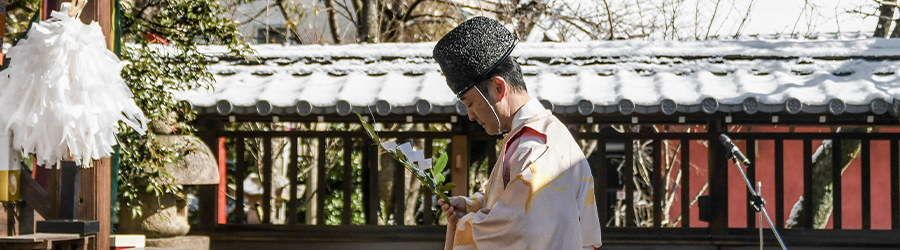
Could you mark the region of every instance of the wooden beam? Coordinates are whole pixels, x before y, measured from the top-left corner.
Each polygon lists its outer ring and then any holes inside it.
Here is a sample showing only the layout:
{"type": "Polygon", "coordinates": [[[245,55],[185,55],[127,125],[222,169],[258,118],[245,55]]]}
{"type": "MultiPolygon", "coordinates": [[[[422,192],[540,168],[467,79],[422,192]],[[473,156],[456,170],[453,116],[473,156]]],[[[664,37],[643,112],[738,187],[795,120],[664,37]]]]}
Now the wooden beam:
{"type": "Polygon", "coordinates": [[[804,189],[803,194],[803,201],[802,206],[805,213],[803,214],[804,218],[800,219],[803,223],[800,226],[805,229],[813,229],[813,222],[814,218],[812,198],[813,197],[812,192],[813,192],[812,185],[813,175],[812,170],[813,168],[812,157],[806,157],[812,155],[812,140],[806,139],[808,140],[803,140],[803,173],[803,185],[804,189]]]}
{"type": "Polygon", "coordinates": [[[466,196],[468,189],[468,167],[469,163],[468,156],[468,137],[463,133],[462,135],[453,135],[451,139],[451,157],[449,157],[449,164],[451,164],[451,181],[457,186],[451,190],[451,196],[466,196]]]}
{"type": "Polygon", "coordinates": [[[898,145],[898,140],[890,140],[890,171],[891,187],[890,191],[891,209],[891,229],[895,230],[900,229],[900,145],[898,145]]]}
{"type": "Polygon", "coordinates": [[[262,142],[263,158],[263,166],[261,175],[260,175],[263,188],[262,209],[263,209],[262,216],[262,224],[272,224],[271,216],[272,200],[273,200],[272,193],[273,195],[272,184],[272,158],[273,154],[272,141],[272,137],[264,137],[262,142]]]}
{"type": "MultiPolygon", "coordinates": [[[[395,166],[393,180],[392,180],[394,185],[393,188],[394,217],[394,221],[395,225],[405,225],[406,195],[406,179],[405,175],[406,171],[404,167],[398,162],[397,162],[395,166]]],[[[398,138],[398,143],[405,143],[409,141],[405,138],[398,138]]]]}
{"type": "Polygon", "coordinates": [[[80,175],[80,185],[78,195],[80,199],[78,218],[82,220],[90,220],[99,221],[100,227],[99,231],[96,237],[91,240],[95,241],[91,244],[89,249],[98,250],[102,250],[109,249],[110,221],[111,199],[110,201],[111,182],[110,177],[111,171],[110,158],[106,157],[99,160],[92,160],[93,167],[82,169],[80,175]]]}
{"type": "MultiPolygon", "coordinates": [[[[80,181],[79,196],[81,202],[79,212],[79,218],[83,220],[97,220],[100,224],[100,229],[97,237],[93,238],[94,244],[90,244],[90,249],[97,250],[102,250],[109,249],[110,220],[111,200],[111,165],[110,158],[104,158],[92,161],[93,168],[83,169],[80,175],[80,181]]],[[[98,23],[106,39],[106,44],[108,49],[112,49],[111,33],[113,28],[112,23],[112,0],[92,0],[87,2],[82,12],[81,18],[82,22],[88,24],[95,20],[98,23]]]]}
{"type": "MultiPolygon", "coordinates": [[[[756,177],[756,146],[755,148],[756,140],[754,139],[747,139],[745,142],[745,147],[746,157],[751,160],[751,165],[747,165],[743,166],[746,172],[747,177],[749,181],[753,186],[754,190],[757,186],[756,177]]],[[[763,226],[761,225],[756,225],[756,212],[755,208],[748,201],[747,206],[746,214],[747,222],[747,228],[756,228],[756,226],[763,226]]],[[[749,198],[753,196],[748,188],[745,196],[749,198]]]]}
{"type": "Polygon", "coordinates": [[[595,165],[592,169],[592,173],[594,180],[594,192],[597,210],[598,216],[598,220],[602,228],[606,228],[607,216],[607,211],[609,206],[607,196],[607,183],[606,168],[608,168],[606,158],[606,140],[602,139],[597,139],[597,149],[595,153],[590,156],[588,160],[590,164],[595,165]]]}
{"type": "Polygon", "coordinates": [[[662,161],[662,153],[664,140],[654,140],[652,144],[653,149],[652,156],[651,155],[653,161],[652,166],[653,169],[651,179],[653,189],[653,203],[652,207],[653,217],[653,228],[661,228],[662,217],[662,209],[661,204],[664,199],[664,193],[666,192],[666,188],[662,178],[663,177],[664,169],[662,161]]]}
{"type": "Polygon", "coordinates": [[[18,232],[20,235],[33,234],[35,233],[35,210],[26,202],[16,202],[16,212],[18,216],[17,220],[18,226],[18,232]]]}
{"type": "MultiPolygon", "coordinates": [[[[112,0],[88,0],[82,12],[80,18],[83,23],[89,24],[93,21],[99,24],[106,41],[107,48],[112,49],[112,42],[111,38],[112,30],[112,7],[113,9],[112,0]]],[[[54,8],[59,8],[58,4],[54,8]]]]}
{"type": "Polygon", "coordinates": [[[50,210],[48,215],[43,218],[48,219],[59,219],[60,199],[60,188],[61,184],[60,181],[60,177],[61,173],[59,164],[52,169],[47,169],[42,166],[38,166],[38,169],[44,170],[46,185],[46,189],[48,193],[49,200],[50,206],[50,210]]]}
{"type": "Polygon", "coordinates": [[[226,195],[228,192],[226,184],[227,184],[227,174],[226,157],[227,155],[225,147],[226,142],[224,137],[219,137],[217,145],[217,157],[218,161],[219,179],[217,201],[217,213],[218,217],[217,218],[218,224],[227,224],[227,214],[226,210],[227,206],[227,199],[226,195]]]}
{"type": "MultiPolygon", "coordinates": [[[[4,15],[0,15],[0,27],[5,27],[2,29],[0,29],[0,44],[3,44],[3,38],[5,35],[5,30],[6,24],[7,22],[5,13],[6,13],[7,0],[0,0],[0,11],[1,11],[5,14],[4,15]]],[[[3,66],[5,60],[5,56],[3,54],[1,50],[0,53],[0,66],[3,66]]]]}
{"type": "MultiPolygon", "coordinates": [[[[218,194],[218,185],[202,185],[198,187],[198,193],[199,211],[205,211],[199,214],[199,223],[197,229],[206,232],[213,232],[218,222],[218,204],[217,200],[218,194]]],[[[196,134],[210,149],[214,149],[218,144],[219,132],[223,129],[223,124],[218,121],[202,120],[196,120],[198,131],[196,134]]],[[[219,159],[219,150],[211,150],[214,159],[219,159]]]]}
{"type": "Polygon", "coordinates": [[[774,169],[775,179],[775,198],[776,196],[775,206],[776,210],[775,214],[775,227],[778,229],[783,229],[784,227],[785,216],[784,209],[784,149],[784,141],[778,138],[775,142],[775,165],[774,169]]]}
{"type": "Polygon", "coordinates": [[[235,194],[236,198],[236,208],[240,208],[235,210],[235,219],[237,224],[244,224],[245,220],[245,215],[243,210],[244,206],[244,182],[246,169],[245,158],[245,143],[244,138],[238,137],[239,138],[234,138],[235,142],[236,154],[236,158],[235,162],[236,168],[235,178],[236,190],[235,194]]]}
{"type": "Polygon", "coordinates": [[[352,215],[352,211],[351,200],[353,191],[352,186],[353,177],[352,174],[353,170],[352,157],[353,150],[351,137],[342,137],[341,139],[343,148],[342,153],[343,163],[342,167],[343,173],[342,171],[341,189],[343,193],[343,204],[341,214],[341,225],[351,225],[352,215]]]}
{"type": "Polygon", "coordinates": [[[843,222],[842,211],[843,206],[842,199],[842,181],[841,177],[842,169],[841,159],[842,157],[841,138],[836,138],[832,140],[832,189],[832,200],[833,208],[832,212],[833,216],[833,229],[842,229],[842,220],[843,222]]]}
{"type": "MultiPolygon", "coordinates": [[[[434,194],[429,188],[420,189],[423,196],[423,208],[423,225],[431,225],[435,223],[433,209],[432,198],[434,194]]],[[[429,138],[424,139],[425,143],[424,148],[424,154],[426,158],[433,158],[433,139],[429,138]]],[[[432,160],[436,162],[436,159],[432,160]]]]}
{"type": "Polygon", "coordinates": [[[298,167],[298,154],[299,148],[298,137],[289,137],[290,143],[290,157],[287,173],[290,182],[288,207],[286,214],[286,224],[291,225],[298,223],[297,209],[298,203],[297,204],[298,167]]]}
{"type": "Polygon", "coordinates": [[[318,140],[317,147],[317,175],[309,178],[317,178],[317,185],[314,187],[316,191],[316,202],[315,207],[316,221],[316,225],[323,226],[326,224],[326,218],[325,209],[327,176],[326,173],[326,159],[327,138],[323,136],[316,139],[318,140]]]}
{"type": "Polygon", "coordinates": [[[2,227],[4,231],[0,231],[0,232],[4,232],[7,236],[16,236],[16,215],[14,209],[14,203],[10,202],[0,202],[0,207],[2,207],[2,215],[0,215],[0,222],[4,222],[5,226],[2,227]]]}
{"type": "Polygon", "coordinates": [[[624,227],[628,227],[635,224],[634,197],[635,186],[634,179],[634,141],[630,137],[624,142],[625,148],[625,156],[623,168],[624,168],[624,174],[623,183],[626,195],[624,204],[626,208],[625,216],[625,220],[622,226],[624,227]]]}
{"type": "MultiPolygon", "coordinates": [[[[28,174],[19,176],[22,183],[22,199],[40,215],[45,218],[49,218],[51,213],[50,198],[46,190],[44,189],[28,174]]],[[[55,214],[51,217],[55,217],[55,214]]]]}
{"type": "Polygon", "coordinates": [[[371,145],[365,142],[368,153],[364,155],[364,161],[367,165],[367,167],[363,168],[363,187],[367,187],[368,190],[364,191],[363,198],[363,202],[366,207],[365,211],[366,223],[368,225],[378,225],[378,220],[379,212],[381,209],[380,204],[379,173],[379,153],[380,147],[376,144],[372,143],[371,145]]]}
{"type": "Polygon", "coordinates": [[[871,200],[872,195],[871,190],[871,140],[861,140],[861,150],[860,154],[861,160],[860,168],[861,188],[861,201],[862,213],[861,217],[863,230],[871,230],[871,209],[872,211],[871,200]]]}
{"type": "Polygon", "coordinates": [[[728,160],[725,148],[718,142],[718,137],[724,130],[722,127],[722,121],[717,119],[710,119],[707,125],[708,155],[709,193],[710,201],[716,208],[712,210],[711,219],[709,222],[709,234],[717,236],[726,235],[728,230],[728,170],[728,160]]]}
{"type": "Polygon", "coordinates": [[[681,211],[682,217],[681,224],[682,222],[681,228],[690,228],[691,216],[690,207],[690,203],[692,195],[690,189],[691,185],[690,176],[690,150],[691,140],[682,139],[681,144],[680,169],[681,173],[681,211]]]}

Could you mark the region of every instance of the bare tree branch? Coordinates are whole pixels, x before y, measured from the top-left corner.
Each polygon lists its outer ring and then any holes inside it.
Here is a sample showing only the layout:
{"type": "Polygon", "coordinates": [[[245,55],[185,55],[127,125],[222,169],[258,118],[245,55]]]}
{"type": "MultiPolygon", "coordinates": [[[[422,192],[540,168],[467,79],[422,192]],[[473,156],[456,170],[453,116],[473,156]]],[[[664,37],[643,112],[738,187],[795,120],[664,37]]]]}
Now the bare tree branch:
{"type": "Polygon", "coordinates": [[[710,18],[709,25],[708,25],[706,34],[704,38],[705,39],[709,39],[709,33],[714,22],[721,0],[717,0],[716,3],[716,4],[711,17],[710,18]]]}
{"type": "Polygon", "coordinates": [[[608,21],[609,23],[609,35],[608,40],[613,40],[615,36],[614,35],[614,26],[613,22],[612,17],[613,16],[608,3],[607,0],[603,0],[607,14],[608,21]]]}
{"type": "Polygon", "coordinates": [[[738,28],[736,33],[735,33],[734,37],[737,37],[741,35],[743,29],[749,18],[751,10],[752,10],[755,0],[751,0],[747,8],[746,14],[744,15],[740,24],[738,28]]]}
{"type": "Polygon", "coordinates": [[[806,11],[807,8],[809,4],[809,2],[810,1],[806,0],[804,2],[803,8],[802,6],[801,12],[798,16],[790,33],[792,34],[795,32],[797,25],[799,22],[801,18],[806,11]]]}
{"type": "Polygon", "coordinates": [[[478,6],[474,6],[458,3],[453,1],[445,0],[437,0],[438,2],[452,6],[457,7],[465,8],[482,11],[488,12],[496,14],[506,14],[504,12],[492,9],[490,9],[478,6]]]}
{"type": "Polygon", "coordinates": [[[411,4],[407,9],[406,12],[401,19],[402,22],[409,20],[410,16],[415,9],[418,5],[425,1],[426,0],[417,0],[411,4]]]}
{"type": "MultiPolygon", "coordinates": [[[[294,25],[286,25],[286,32],[290,33],[288,37],[296,43],[299,44],[303,44],[300,38],[295,29],[294,25]]],[[[292,19],[291,19],[286,10],[283,4],[283,0],[276,0],[276,5],[278,6],[281,13],[286,22],[291,23],[293,23],[292,19]]]]}

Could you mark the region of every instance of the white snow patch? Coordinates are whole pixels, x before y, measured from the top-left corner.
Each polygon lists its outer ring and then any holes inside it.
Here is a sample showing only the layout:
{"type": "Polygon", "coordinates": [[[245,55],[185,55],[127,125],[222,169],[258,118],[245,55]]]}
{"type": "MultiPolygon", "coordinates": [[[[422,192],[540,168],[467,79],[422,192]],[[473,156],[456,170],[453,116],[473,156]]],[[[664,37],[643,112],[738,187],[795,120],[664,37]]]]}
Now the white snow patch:
{"type": "MultiPolygon", "coordinates": [[[[900,62],[892,60],[867,60],[863,58],[835,60],[820,57],[879,57],[900,55],[900,40],[881,39],[829,40],[821,38],[817,40],[759,40],[663,41],[614,41],[563,43],[520,43],[512,55],[519,57],[528,92],[532,97],[564,106],[573,105],[583,99],[598,105],[615,105],[623,99],[629,99],[637,105],[656,105],[664,99],[672,99],[679,105],[696,105],[709,96],[724,104],[738,104],[753,96],[764,104],[782,104],[790,98],[797,98],[806,105],[824,105],[836,97],[849,105],[867,105],[877,97],[891,102],[900,95],[900,62]],[[725,56],[796,58],[791,60],[773,59],[725,60],[725,56]]],[[[380,100],[386,100],[396,107],[413,106],[417,100],[427,100],[435,106],[451,106],[457,102],[438,66],[430,56],[435,43],[389,43],[362,45],[304,45],[300,46],[262,45],[253,46],[266,61],[266,65],[246,66],[223,61],[211,66],[212,72],[231,72],[235,74],[216,74],[215,91],[197,90],[178,93],[177,97],[202,107],[213,106],[217,100],[228,100],[238,106],[253,106],[259,100],[266,100],[277,106],[291,106],[299,100],[306,100],[316,106],[333,106],[337,100],[346,100],[355,106],[369,106],[380,100]],[[294,62],[280,67],[276,62],[294,62]]],[[[226,51],[220,46],[200,47],[205,54],[216,55],[226,51]]]]}

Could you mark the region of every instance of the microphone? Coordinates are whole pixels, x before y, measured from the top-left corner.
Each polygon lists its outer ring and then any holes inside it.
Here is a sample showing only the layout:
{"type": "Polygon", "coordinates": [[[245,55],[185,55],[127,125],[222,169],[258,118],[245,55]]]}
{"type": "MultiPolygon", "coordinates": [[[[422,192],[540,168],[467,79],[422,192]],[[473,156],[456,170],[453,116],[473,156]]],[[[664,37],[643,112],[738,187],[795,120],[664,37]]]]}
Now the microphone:
{"type": "Polygon", "coordinates": [[[750,166],[751,162],[742,153],[735,145],[727,135],[723,134],[721,134],[719,138],[719,140],[723,145],[727,149],[729,150],[734,158],[739,161],[745,165],[750,166]]]}

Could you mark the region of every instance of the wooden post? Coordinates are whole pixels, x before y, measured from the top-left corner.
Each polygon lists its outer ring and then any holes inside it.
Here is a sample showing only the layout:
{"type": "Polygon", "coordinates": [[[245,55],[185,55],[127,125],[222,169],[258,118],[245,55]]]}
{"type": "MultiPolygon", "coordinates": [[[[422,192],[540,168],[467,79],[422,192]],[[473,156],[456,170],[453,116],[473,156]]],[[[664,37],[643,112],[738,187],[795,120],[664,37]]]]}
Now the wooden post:
{"type": "MultiPolygon", "coordinates": [[[[2,29],[0,29],[0,44],[3,44],[3,38],[5,34],[6,21],[6,17],[5,13],[6,13],[7,0],[0,0],[0,13],[4,13],[4,15],[0,15],[0,27],[5,27],[2,29]]],[[[0,52],[0,66],[3,66],[4,62],[4,56],[1,50],[0,52]]]]}
{"type": "MultiPolygon", "coordinates": [[[[379,185],[379,152],[380,148],[375,144],[364,143],[368,152],[364,157],[363,162],[367,162],[367,167],[363,168],[363,187],[367,187],[368,189],[363,197],[363,202],[366,206],[366,212],[365,216],[367,225],[378,225],[378,212],[380,209],[380,203],[381,199],[379,185]]],[[[308,187],[315,187],[311,185],[308,187]]]]}
{"type": "Polygon", "coordinates": [[[80,184],[78,197],[80,198],[80,205],[78,218],[82,220],[94,220],[99,221],[100,225],[99,231],[94,240],[93,244],[90,244],[90,249],[99,250],[109,249],[110,223],[110,197],[111,183],[110,179],[111,169],[111,162],[109,157],[98,160],[93,160],[91,168],[82,169],[80,175],[80,184]]]}
{"type": "Polygon", "coordinates": [[[50,208],[49,212],[44,218],[48,220],[55,219],[59,219],[60,197],[60,173],[61,173],[59,164],[58,163],[51,169],[47,169],[43,166],[38,166],[36,169],[43,171],[46,183],[45,187],[47,191],[49,199],[50,208]]]}
{"type": "Polygon", "coordinates": [[[4,231],[7,236],[13,236],[17,235],[16,230],[17,226],[16,225],[16,220],[15,207],[14,203],[10,202],[0,202],[0,204],[3,208],[3,212],[5,213],[5,217],[1,221],[5,221],[5,231],[4,231]]]}
{"type": "Polygon", "coordinates": [[[710,234],[718,236],[726,235],[728,228],[728,165],[726,151],[724,147],[718,141],[718,136],[724,131],[721,120],[714,118],[710,118],[707,124],[708,155],[709,191],[710,202],[716,206],[711,215],[711,219],[708,225],[710,234]]]}
{"type": "MultiPolygon", "coordinates": [[[[95,249],[102,250],[109,249],[110,222],[111,182],[111,164],[110,157],[92,161],[93,168],[83,169],[80,175],[80,184],[79,195],[81,202],[79,212],[79,219],[86,220],[96,220],[100,222],[100,229],[98,235],[94,238],[95,244],[90,244],[90,249],[95,249]]],[[[103,33],[106,38],[106,44],[108,49],[112,48],[111,32],[112,32],[112,0],[89,0],[82,12],[81,17],[82,22],[89,24],[95,20],[100,26],[103,33]]]]}
{"type": "MultiPolygon", "coordinates": [[[[60,0],[44,0],[40,2],[42,2],[41,11],[42,9],[41,15],[41,19],[42,21],[50,18],[50,15],[52,11],[59,11],[60,5],[60,0]]],[[[66,3],[70,0],[65,0],[66,3]]]]}
{"type": "MultiPolygon", "coordinates": [[[[88,1],[80,17],[83,23],[89,24],[93,21],[97,22],[100,26],[104,36],[106,38],[107,48],[112,50],[112,17],[113,9],[112,0],[88,0],[88,1]]],[[[58,6],[54,7],[58,9],[58,6]]]]}
{"type": "MultiPolygon", "coordinates": [[[[199,220],[198,230],[205,232],[209,232],[214,231],[218,221],[218,201],[219,185],[202,185],[198,187],[199,211],[205,211],[199,214],[199,220]]],[[[218,133],[221,129],[223,125],[220,121],[214,120],[207,120],[200,119],[196,120],[198,131],[196,134],[211,149],[218,148],[219,140],[218,133]]],[[[214,159],[219,159],[219,150],[212,150],[214,159]]]]}
{"type": "Polygon", "coordinates": [[[451,141],[451,151],[450,164],[452,165],[451,170],[451,178],[456,187],[451,190],[451,196],[467,196],[468,186],[468,137],[464,134],[460,135],[453,135],[451,141]]]}
{"type": "Polygon", "coordinates": [[[16,210],[18,217],[17,219],[18,223],[19,234],[22,235],[27,234],[31,234],[35,233],[35,212],[33,208],[26,202],[16,202],[16,210]]]}
{"type": "MultiPolygon", "coordinates": [[[[60,177],[60,172],[58,164],[54,164],[57,166],[52,166],[48,168],[44,165],[34,165],[32,172],[32,176],[38,184],[39,184],[46,190],[49,200],[49,210],[46,215],[42,215],[45,220],[51,220],[58,219],[59,209],[60,177]]],[[[43,21],[49,19],[51,11],[59,11],[60,5],[58,0],[43,0],[41,3],[41,13],[40,20],[43,21]]]]}
{"type": "Polygon", "coordinates": [[[227,178],[226,156],[226,152],[225,145],[226,141],[224,137],[220,137],[222,138],[218,138],[218,142],[217,155],[219,171],[220,181],[218,185],[218,194],[217,198],[218,210],[218,216],[217,218],[218,224],[227,224],[227,212],[226,214],[227,201],[226,197],[227,191],[226,182],[227,184],[226,176],[227,178]]]}

